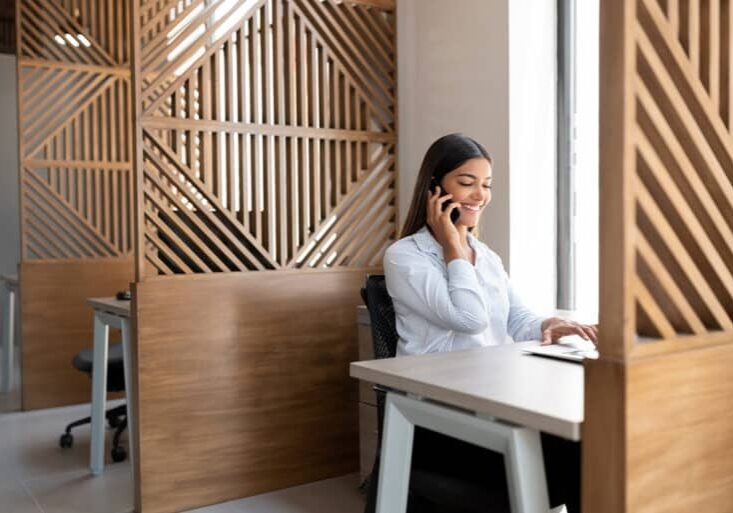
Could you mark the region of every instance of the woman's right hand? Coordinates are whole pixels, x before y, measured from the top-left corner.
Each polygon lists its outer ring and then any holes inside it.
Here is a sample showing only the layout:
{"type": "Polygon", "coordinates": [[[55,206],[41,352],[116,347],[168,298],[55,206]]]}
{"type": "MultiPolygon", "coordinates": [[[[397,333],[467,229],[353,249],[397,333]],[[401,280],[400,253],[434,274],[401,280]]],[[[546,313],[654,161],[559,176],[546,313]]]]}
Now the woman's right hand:
{"type": "Polygon", "coordinates": [[[452,202],[443,211],[443,204],[447,202],[452,198],[451,194],[441,195],[441,189],[437,185],[435,191],[429,191],[427,201],[427,223],[431,230],[433,235],[440,245],[442,246],[446,263],[456,258],[466,258],[460,242],[460,237],[455,225],[450,218],[451,211],[455,208],[459,208],[460,204],[456,202],[452,202]]]}

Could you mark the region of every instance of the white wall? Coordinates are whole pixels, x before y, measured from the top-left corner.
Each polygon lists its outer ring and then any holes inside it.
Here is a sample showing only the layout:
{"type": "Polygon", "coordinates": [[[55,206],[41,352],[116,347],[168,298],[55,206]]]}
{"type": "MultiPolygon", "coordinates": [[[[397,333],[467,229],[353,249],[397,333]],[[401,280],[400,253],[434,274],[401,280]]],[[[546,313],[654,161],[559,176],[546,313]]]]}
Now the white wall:
{"type": "Polygon", "coordinates": [[[481,219],[481,238],[502,257],[517,290],[529,305],[540,310],[553,309],[555,289],[555,82],[555,0],[397,0],[397,18],[399,130],[399,194],[400,226],[404,220],[421,161],[429,145],[440,136],[459,131],[476,139],[486,147],[494,159],[493,200],[481,219]]]}
{"type": "Polygon", "coordinates": [[[508,177],[509,153],[508,11],[507,0],[397,0],[398,41],[399,162],[400,170],[399,194],[400,226],[406,215],[415,181],[423,157],[430,144],[440,136],[454,132],[462,132],[474,138],[485,146],[493,157],[493,199],[483,216],[480,237],[508,263],[509,247],[509,181],[508,177]]]}
{"type": "Polygon", "coordinates": [[[0,120],[0,274],[16,274],[20,252],[19,234],[18,181],[17,113],[16,82],[16,58],[12,55],[0,54],[0,112],[2,116],[0,120]]]}

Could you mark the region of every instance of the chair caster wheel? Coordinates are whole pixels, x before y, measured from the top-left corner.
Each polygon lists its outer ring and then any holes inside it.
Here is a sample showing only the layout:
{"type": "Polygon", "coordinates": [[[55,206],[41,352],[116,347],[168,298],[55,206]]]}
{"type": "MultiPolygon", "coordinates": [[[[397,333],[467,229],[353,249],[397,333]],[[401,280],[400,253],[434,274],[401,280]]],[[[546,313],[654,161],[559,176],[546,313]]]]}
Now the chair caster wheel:
{"type": "Polygon", "coordinates": [[[119,446],[114,448],[113,448],[111,452],[111,457],[112,459],[115,463],[124,461],[126,459],[127,455],[126,451],[124,447],[119,446]]]}
{"type": "Polygon", "coordinates": [[[73,447],[73,437],[74,436],[69,433],[65,433],[60,436],[59,443],[60,447],[64,449],[73,447]]]}

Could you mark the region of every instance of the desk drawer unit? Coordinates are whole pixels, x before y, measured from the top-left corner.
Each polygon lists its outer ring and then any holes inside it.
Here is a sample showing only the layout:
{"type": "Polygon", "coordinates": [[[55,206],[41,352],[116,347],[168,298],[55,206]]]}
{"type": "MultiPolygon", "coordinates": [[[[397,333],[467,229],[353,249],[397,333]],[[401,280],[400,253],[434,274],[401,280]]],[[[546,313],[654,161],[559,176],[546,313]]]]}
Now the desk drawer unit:
{"type": "MultiPolygon", "coordinates": [[[[359,430],[360,452],[360,474],[362,481],[370,473],[373,465],[376,449],[378,433],[377,419],[376,396],[373,388],[373,384],[365,381],[359,381],[359,430]]],[[[359,354],[359,360],[370,360],[374,358],[373,351],[371,328],[368,312],[365,306],[358,306],[357,311],[359,354]]]]}

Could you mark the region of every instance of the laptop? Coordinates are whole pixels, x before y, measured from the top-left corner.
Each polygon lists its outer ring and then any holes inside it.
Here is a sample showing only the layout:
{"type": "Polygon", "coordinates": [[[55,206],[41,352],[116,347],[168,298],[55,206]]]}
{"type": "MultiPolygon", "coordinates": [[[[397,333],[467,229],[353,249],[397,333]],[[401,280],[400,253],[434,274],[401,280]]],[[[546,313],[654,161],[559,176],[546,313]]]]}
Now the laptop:
{"type": "Polygon", "coordinates": [[[531,355],[551,358],[574,362],[582,362],[585,358],[593,359],[597,359],[599,354],[594,344],[590,341],[584,339],[578,335],[569,335],[559,339],[558,343],[544,346],[540,344],[522,348],[524,352],[531,355]]]}

